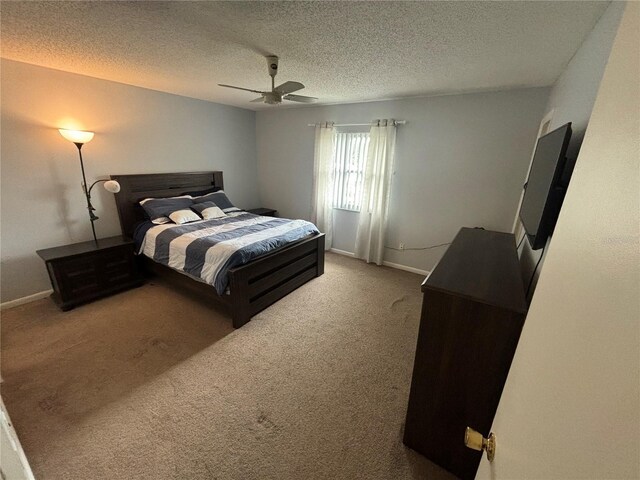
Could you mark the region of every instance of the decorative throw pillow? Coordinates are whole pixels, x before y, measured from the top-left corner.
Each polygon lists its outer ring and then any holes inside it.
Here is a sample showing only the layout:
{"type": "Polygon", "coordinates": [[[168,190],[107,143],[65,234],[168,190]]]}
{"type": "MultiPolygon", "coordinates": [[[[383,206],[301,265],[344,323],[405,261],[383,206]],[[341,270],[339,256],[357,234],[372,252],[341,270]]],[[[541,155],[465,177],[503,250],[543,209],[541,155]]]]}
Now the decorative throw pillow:
{"type": "Polygon", "coordinates": [[[222,210],[223,212],[228,213],[241,210],[233,205],[228,198],[224,192],[225,191],[220,190],[220,191],[203,195],[204,196],[193,197],[193,201],[197,204],[205,202],[212,202],[222,210]]]}
{"type": "Polygon", "coordinates": [[[193,199],[189,196],[178,196],[180,197],[158,198],[148,198],[141,201],[139,203],[154,224],[162,224],[170,222],[169,214],[178,210],[187,209],[193,204],[193,199]]]}
{"type": "Polygon", "coordinates": [[[188,209],[182,209],[184,210],[179,210],[172,212],[169,216],[170,220],[177,224],[182,224],[191,222],[201,220],[200,216],[192,210],[188,209]]]}
{"type": "Polygon", "coordinates": [[[218,218],[227,216],[214,202],[206,201],[208,202],[204,202],[195,204],[190,208],[202,216],[202,218],[206,220],[218,218]]]}

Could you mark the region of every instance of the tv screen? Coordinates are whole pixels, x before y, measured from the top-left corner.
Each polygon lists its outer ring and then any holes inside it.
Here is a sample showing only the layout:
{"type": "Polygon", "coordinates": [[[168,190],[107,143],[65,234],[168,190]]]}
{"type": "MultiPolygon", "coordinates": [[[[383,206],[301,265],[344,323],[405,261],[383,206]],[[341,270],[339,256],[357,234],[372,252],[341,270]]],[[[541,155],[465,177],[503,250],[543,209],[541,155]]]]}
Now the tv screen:
{"type": "Polygon", "coordinates": [[[554,228],[563,198],[565,189],[560,185],[560,180],[565,163],[565,157],[571,134],[571,123],[567,123],[561,127],[539,138],[536,148],[529,176],[525,188],[525,193],[519,215],[532,249],[538,249],[543,247],[554,228]]]}

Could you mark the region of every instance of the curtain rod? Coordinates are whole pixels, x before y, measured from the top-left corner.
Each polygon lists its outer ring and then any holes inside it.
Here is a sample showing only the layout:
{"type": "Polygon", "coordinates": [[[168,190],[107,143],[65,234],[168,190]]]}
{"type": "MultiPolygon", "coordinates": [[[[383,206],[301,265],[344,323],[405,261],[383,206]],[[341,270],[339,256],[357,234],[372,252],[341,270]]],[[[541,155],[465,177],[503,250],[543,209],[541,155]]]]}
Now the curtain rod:
{"type": "MultiPolygon", "coordinates": [[[[363,123],[341,124],[333,124],[334,127],[341,127],[362,126],[371,126],[378,123],[370,122],[368,123],[363,123]]],[[[395,124],[402,125],[406,124],[406,120],[397,120],[396,119],[395,124]]],[[[308,124],[308,127],[314,127],[318,124],[308,124]]],[[[324,121],[320,124],[325,123],[324,121]]]]}

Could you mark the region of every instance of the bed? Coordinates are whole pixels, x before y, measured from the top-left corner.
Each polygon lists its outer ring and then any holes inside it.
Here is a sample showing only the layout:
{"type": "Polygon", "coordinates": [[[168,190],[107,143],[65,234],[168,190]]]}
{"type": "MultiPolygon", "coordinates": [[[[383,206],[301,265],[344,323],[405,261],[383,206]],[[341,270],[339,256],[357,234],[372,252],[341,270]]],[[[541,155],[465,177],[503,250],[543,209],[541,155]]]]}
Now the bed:
{"type": "MultiPolygon", "coordinates": [[[[234,328],[242,327],[256,314],[310,280],[324,273],[324,233],[312,233],[292,242],[276,246],[274,250],[251,259],[247,263],[229,268],[225,273],[224,289],[219,282],[215,286],[197,279],[193,276],[157,262],[145,255],[138,256],[145,271],[162,276],[183,287],[212,299],[225,306],[230,313],[234,328]]],[[[224,188],[222,171],[205,171],[158,174],[112,175],[111,179],[119,182],[121,190],[115,197],[122,232],[125,237],[133,238],[136,231],[145,221],[145,214],[138,202],[146,198],[161,198],[178,196],[186,192],[203,191],[215,187],[224,188]]],[[[260,223],[268,220],[249,221],[250,215],[238,211],[239,219],[249,223],[260,223]]],[[[150,228],[150,232],[161,238],[157,233],[161,230],[150,228]]],[[[268,219],[276,224],[276,219],[268,219]]],[[[201,227],[192,227],[196,230],[201,227]]]]}

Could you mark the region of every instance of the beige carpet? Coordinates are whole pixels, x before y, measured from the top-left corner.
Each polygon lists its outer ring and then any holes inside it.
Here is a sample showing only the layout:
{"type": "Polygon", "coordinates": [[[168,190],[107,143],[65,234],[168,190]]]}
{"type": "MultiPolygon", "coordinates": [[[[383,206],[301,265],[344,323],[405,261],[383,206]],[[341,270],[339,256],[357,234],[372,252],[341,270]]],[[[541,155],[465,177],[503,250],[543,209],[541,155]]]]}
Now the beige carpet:
{"type": "Polygon", "coordinates": [[[2,312],[2,394],[37,479],[357,479],[450,478],[448,474],[401,444],[421,303],[420,276],[347,258],[328,253],[325,274],[303,286],[257,316],[243,328],[233,331],[229,318],[208,303],[159,281],[62,313],[47,299],[2,312]]]}

